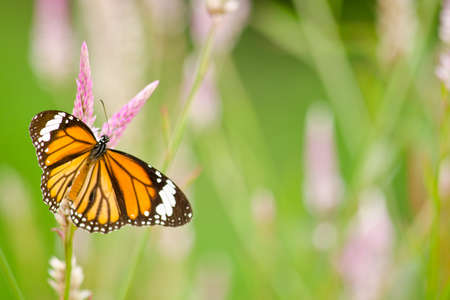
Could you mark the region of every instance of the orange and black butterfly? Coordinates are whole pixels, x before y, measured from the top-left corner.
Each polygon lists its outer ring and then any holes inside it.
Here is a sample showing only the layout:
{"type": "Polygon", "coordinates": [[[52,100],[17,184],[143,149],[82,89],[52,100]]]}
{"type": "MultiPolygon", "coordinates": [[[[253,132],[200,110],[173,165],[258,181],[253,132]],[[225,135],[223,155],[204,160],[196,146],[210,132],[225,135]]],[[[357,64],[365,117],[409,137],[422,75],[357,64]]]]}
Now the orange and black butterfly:
{"type": "Polygon", "coordinates": [[[44,201],[54,213],[58,208],[63,198],[68,199],[71,207],[70,211],[71,219],[76,226],[91,232],[98,232],[107,233],[128,224],[139,226],[149,225],[180,226],[190,221],[192,217],[192,209],[185,195],[172,181],[160,172],[140,159],[123,152],[107,148],[109,138],[104,134],[98,141],[90,128],[75,116],[61,111],[49,110],[37,114],[32,120],[30,126],[30,134],[37,153],[38,161],[43,171],[41,179],[41,185],[44,201]]]}

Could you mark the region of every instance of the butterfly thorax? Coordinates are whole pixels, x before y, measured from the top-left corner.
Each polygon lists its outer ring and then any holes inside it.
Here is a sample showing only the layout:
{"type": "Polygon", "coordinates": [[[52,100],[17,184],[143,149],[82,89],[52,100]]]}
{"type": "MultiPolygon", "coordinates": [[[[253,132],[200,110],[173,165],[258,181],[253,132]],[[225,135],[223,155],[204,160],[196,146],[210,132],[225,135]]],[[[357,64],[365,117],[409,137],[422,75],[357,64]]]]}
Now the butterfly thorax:
{"type": "Polygon", "coordinates": [[[95,160],[101,157],[106,151],[107,147],[107,143],[108,143],[110,139],[108,136],[104,135],[102,135],[100,139],[101,140],[98,140],[96,144],[92,150],[90,156],[91,159],[95,160]]]}

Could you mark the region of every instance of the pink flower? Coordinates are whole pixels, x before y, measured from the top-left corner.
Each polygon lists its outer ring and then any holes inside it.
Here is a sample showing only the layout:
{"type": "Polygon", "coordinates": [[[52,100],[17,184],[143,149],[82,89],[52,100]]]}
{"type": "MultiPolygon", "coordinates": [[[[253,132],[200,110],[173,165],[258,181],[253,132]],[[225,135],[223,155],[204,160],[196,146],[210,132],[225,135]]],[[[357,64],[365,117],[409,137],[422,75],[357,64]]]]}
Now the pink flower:
{"type": "Polygon", "coordinates": [[[448,89],[450,89],[450,52],[446,51],[440,55],[439,63],[436,69],[436,75],[439,79],[446,87],[448,89]]]}
{"type": "MultiPolygon", "coordinates": [[[[160,81],[155,81],[149,84],[109,119],[103,126],[100,135],[106,135],[110,137],[109,147],[115,146],[126,127],[137,114],[151,95],[158,85],[160,81]]],[[[93,107],[94,99],[92,91],[93,81],[92,83],[87,44],[84,42],[81,49],[80,66],[80,72],[77,81],[77,93],[74,105],[73,114],[84,122],[96,132],[95,128],[92,127],[95,119],[93,112],[93,107]]]]}
{"type": "Polygon", "coordinates": [[[32,37],[31,62],[33,67],[37,74],[55,82],[60,82],[68,77],[72,68],[73,60],[72,61],[73,54],[74,34],[70,22],[69,0],[36,0],[35,2],[33,22],[32,37]]]}
{"type": "Polygon", "coordinates": [[[90,67],[88,49],[86,43],[87,42],[83,42],[81,49],[80,62],[80,69],[78,77],[76,81],[77,85],[77,91],[75,103],[73,111],[73,115],[80,119],[89,126],[91,127],[95,121],[95,117],[93,114],[93,109],[94,101],[92,89],[93,84],[92,81],[90,67]]]}
{"type": "Polygon", "coordinates": [[[439,186],[438,184],[440,194],[443,199],[444,200],[449,198],[450,196],[450,157],[446,157],[442,162],[439,169],[439,186]]]}
{"type": "Polygon", "coordinates": [[[318,107],[314,107],[308,110],[306,121],[305,161],[306,167],[305,194],[306,202],[313,212],[320,214],[326,214],[335,208],[341,200],[343,188],[342,181],[338,168],[334,139],[334,131],[333,120],[331,114],[326,108],[318,107]]]}
{"type": "Polygon", "coordinates": [[[111,147],[115,145],[122,134],[126,127],[137,114],[151,95],[158,85],[160,81],[154,81],[148,85],[126,104],[117,112],[103,125],[102,130],[100,135],[106,135],[110,137],[110,141],[109,144],[111,147]]]}
{"type": "Polygon", "coordinates": [[[388,271],[393,243],[393,228],[385,203],[385,197],[380,191],[376,190],[366,190],[361,197],[359,210],[351,228],[350,234],[339,259],[338,266],[339,271],[347,285],[350,296],[349,299],[372,300],[378,299],[383,277],[388,271]]]}
{"type": "Polygon", "coordinates": [[[440,19],[439,36],[442,41],[447,44],[450,44],[450,0],[444,0],[442,6],[441,14],[440,15],[440,19]]]}

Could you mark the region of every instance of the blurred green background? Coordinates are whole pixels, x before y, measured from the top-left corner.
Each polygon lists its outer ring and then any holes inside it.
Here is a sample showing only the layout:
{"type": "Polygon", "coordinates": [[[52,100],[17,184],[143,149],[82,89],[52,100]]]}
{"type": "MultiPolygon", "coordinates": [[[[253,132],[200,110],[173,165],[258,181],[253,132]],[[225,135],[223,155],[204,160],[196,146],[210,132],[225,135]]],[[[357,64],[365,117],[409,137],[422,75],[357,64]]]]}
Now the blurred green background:
{"type": "MultiPolygon", "coordinates": [[[[446,5],[436,0],[388,0],[370,1],[341,0],[241,1],[239,8],[225,16],[217,33],[211,69],[193,105],[182,144],[167,174],[185,189],[194,207],[194,220],[182,228],[125,228],[106,235],[75,231],[74,254],[85,275],[81,288],[91,290],[93,299],[116,299],[127,278],[130,262],[146,229],[152,231],[126,299],[450,299],[449,214],[450,177],[447,92],[434,73],[446,49],[444,25],[440,23],[441,6],[446,5]]],[[[51,229],[58,224],[41,199],[39,165],[27,130],[32,117],[42,110],[55,109],[71,112],[76,93],[79,53],[82,41],[87,41],[93,78],[98,128],[105,121],[98,99],[103,99],[110,116],[148,83],[158,79],[161,83],[116,148],[136,155],[160,169],[166,149],[162,112],[167,109],[172,129],[177,123],[209,22],[203,1],[102,0],[64,1],[1,1],[0,24],[2,69],[0,73],[0,247],[25,299],[54,299],[58,297],[47,282],[50,257],[63,258],[63,248],[57,235],[51,229]]],[[[11,299],[16,295],[3,267],[0,280],[0,299],[11,299]]]]}

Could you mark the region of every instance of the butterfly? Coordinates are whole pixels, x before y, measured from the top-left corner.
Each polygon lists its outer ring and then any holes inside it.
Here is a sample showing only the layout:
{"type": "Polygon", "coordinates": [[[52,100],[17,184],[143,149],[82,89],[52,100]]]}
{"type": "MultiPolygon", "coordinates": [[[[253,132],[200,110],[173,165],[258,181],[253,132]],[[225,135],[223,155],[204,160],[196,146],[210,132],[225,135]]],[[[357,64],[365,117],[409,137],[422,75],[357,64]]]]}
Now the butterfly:
{"type": "Polygon", "coordinates": [[[183,192],[168,178],[159,171],[143,161],[129,154],[114,149],[106,148],[110,137],[103,135],[97,140],[91,129],[83,122],[74,116],[63,111],[50,110],[34,115],[29,128],[32,141],[35,148],[39,164],[42,169],[41,186],[44,201],[49,207],[51,211],[56,212],[65,197],[70,203],[70,216],[73,223],[78,227],[91,232],[107,233],[128,224],[139,226],[152,225],[179,226],[189,222],[193,216],[191,206],[183,192]]]}

